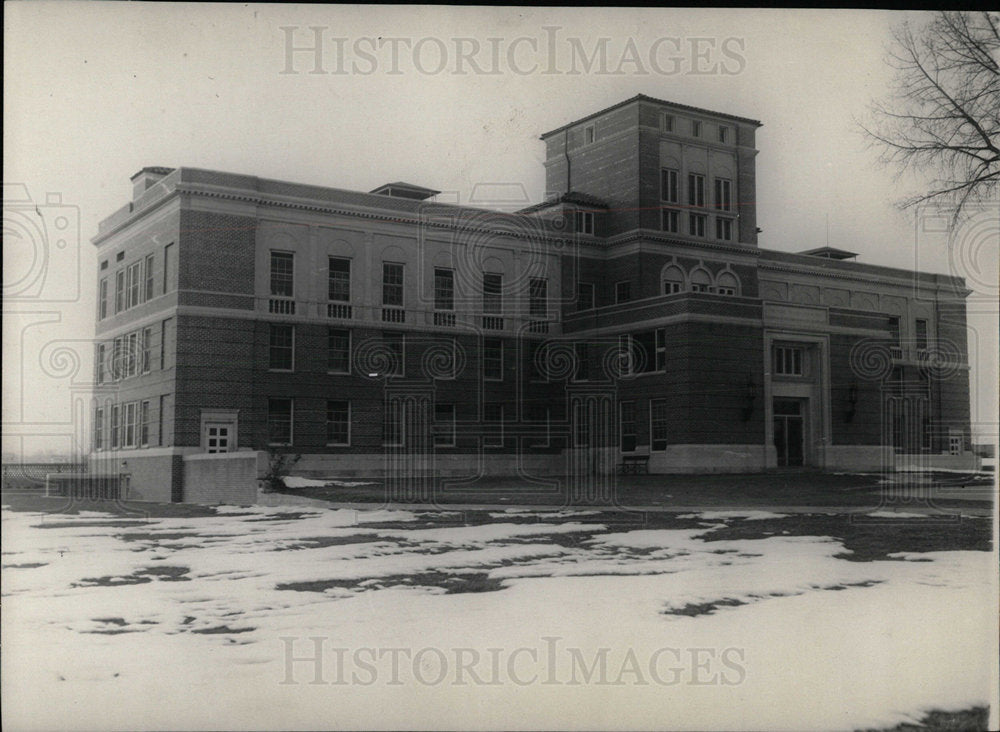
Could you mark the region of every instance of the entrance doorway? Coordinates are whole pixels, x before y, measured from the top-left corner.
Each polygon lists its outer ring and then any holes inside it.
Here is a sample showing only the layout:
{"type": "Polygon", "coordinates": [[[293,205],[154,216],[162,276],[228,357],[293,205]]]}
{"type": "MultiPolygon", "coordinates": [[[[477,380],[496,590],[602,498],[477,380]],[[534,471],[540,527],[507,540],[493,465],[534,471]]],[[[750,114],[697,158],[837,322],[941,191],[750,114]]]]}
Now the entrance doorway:
{"type": "Polygon", "coordinates": [[[804,444],[805,432],[803,408],[804,404],[803,400],[789,399],[775,399],[773,405],[773,421],[774,443],[777,455],[777,466],[782,467],[794,467],[804,465],[804,444]]]}

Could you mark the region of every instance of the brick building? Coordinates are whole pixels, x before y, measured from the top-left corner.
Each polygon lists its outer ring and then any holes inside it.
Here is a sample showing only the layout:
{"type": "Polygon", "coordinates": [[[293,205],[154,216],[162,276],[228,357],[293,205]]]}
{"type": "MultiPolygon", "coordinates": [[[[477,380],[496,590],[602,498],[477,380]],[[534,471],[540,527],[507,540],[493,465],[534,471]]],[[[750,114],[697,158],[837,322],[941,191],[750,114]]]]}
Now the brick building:
{"type": "Polygon", "coordinates": [[[99,225],[97,356],[92,459],[100,470],[129,473],[132,496],[158,500],[188,500],[188,472],[235,453],[275,450],[302,454],[297,469],[322,475],[475,476],[487,474],[596,476],[612,473],[624,455],[648,456],[649,472],[753,471],[790,465],[877,471],[901,459],[959,464],[969,457],[969,404],[964,282],[957,278],[856,263],[853,253],[826,247],[795,254],[757,247],[755,120],[638,96],[543,135],[548,200],[512,213],[437,203],[434,190],[396,182],[365,193],[189,168],[145,168],[133,177],[133,200],[99,225]]]}

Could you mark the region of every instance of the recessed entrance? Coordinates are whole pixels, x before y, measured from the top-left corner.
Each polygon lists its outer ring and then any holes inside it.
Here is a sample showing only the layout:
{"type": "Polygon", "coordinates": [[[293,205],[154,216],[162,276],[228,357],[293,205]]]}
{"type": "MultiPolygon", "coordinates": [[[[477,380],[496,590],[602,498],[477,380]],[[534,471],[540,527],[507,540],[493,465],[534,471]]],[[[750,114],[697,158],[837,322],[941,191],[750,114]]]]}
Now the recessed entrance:
{"type": "Polygon", "coordinates": [[[800,466],[804,465],[804,439],[805,435],[804,412],[804,401],[793,399],[775,399],[773,405],[773,423],[774,441],[777,457],[777,466],[782,467],[789,467],[800,466]]]}

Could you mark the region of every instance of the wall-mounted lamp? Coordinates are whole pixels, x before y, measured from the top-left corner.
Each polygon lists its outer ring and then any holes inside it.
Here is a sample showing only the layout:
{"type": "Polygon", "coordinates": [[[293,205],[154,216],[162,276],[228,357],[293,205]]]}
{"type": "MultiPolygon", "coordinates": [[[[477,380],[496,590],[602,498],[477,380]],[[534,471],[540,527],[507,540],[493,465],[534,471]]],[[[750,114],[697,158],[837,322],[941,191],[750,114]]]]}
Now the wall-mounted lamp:
{"type": "Polygon", "coordinates": [[[743,421],[749,421],[754,411],[755,401],[757,397],[757,389],[756,385],[753,381],[752,376],[748,375],[744,390],[743,421]]]}
{"type": "Polygon", "coordinates": [[[122,469],[123,469],[127,468],[128,465],[127,460],[122,460],[120,465],[122,469]]]}
{"type": "Polygon", "coordinates": [[[858,395],[858,387],[856,382],[852,382],[848,388],[847,403],[847,408],[845,412],[844,421],[848,423],[852,421],[855,414],[858,395]]]}

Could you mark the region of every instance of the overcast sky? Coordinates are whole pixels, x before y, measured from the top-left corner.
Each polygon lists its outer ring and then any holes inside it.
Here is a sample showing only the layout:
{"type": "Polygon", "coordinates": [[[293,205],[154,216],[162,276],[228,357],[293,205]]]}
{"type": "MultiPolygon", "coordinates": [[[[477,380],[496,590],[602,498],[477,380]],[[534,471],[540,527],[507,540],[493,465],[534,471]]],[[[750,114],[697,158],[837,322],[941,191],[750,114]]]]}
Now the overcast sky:
{"type": "MultiPolygon", "coordinates": [[[[758,119],[758,216],[762,247],[795,252],[827,243],[836,246],[861,253],[859,261],[961,275],[979,292],[970,299],[970,356],[974,363],[973,421],[996,424],[996,230],[975,229],[950,248],[942,235],[917,232],[913,212],[899,212],[892,202],[919,188],[919,179],[897,180],[878,164],[854,125],[872,98],[886,94],[890,75],[882,60],[892,25],[922,15],[871,11],[660,10],[330,6],[34,2],[5,4],[4,267],[4,403],[5,433],[71,434],[71,365],[61,346],[82,352],[78,382],[89,378],[91,352],[79,343],[93,336],[95,250],[89,242],[100,220],[130,200],[129,177],[144,165],[201,167],[366,191],[387,181],[404,180],[448,192],[467,203],[479,183],[506,183],[532,203],[544,198],[543,148],[538,134],[639,93],[758,119]],[[60,214],[45,197],[54,192],[79,216],[79,233],[62,249],[51,248],[42,291],[36,249],[10,231],[8,201],[21,197],[9,184],[23,184],[51,223],[60,214]],[[287,52],[313,43],[319,27],[321,58],[309,51],[287,52]]],[[[995,436],[995,425],[978,430],[995,436]]]]}

